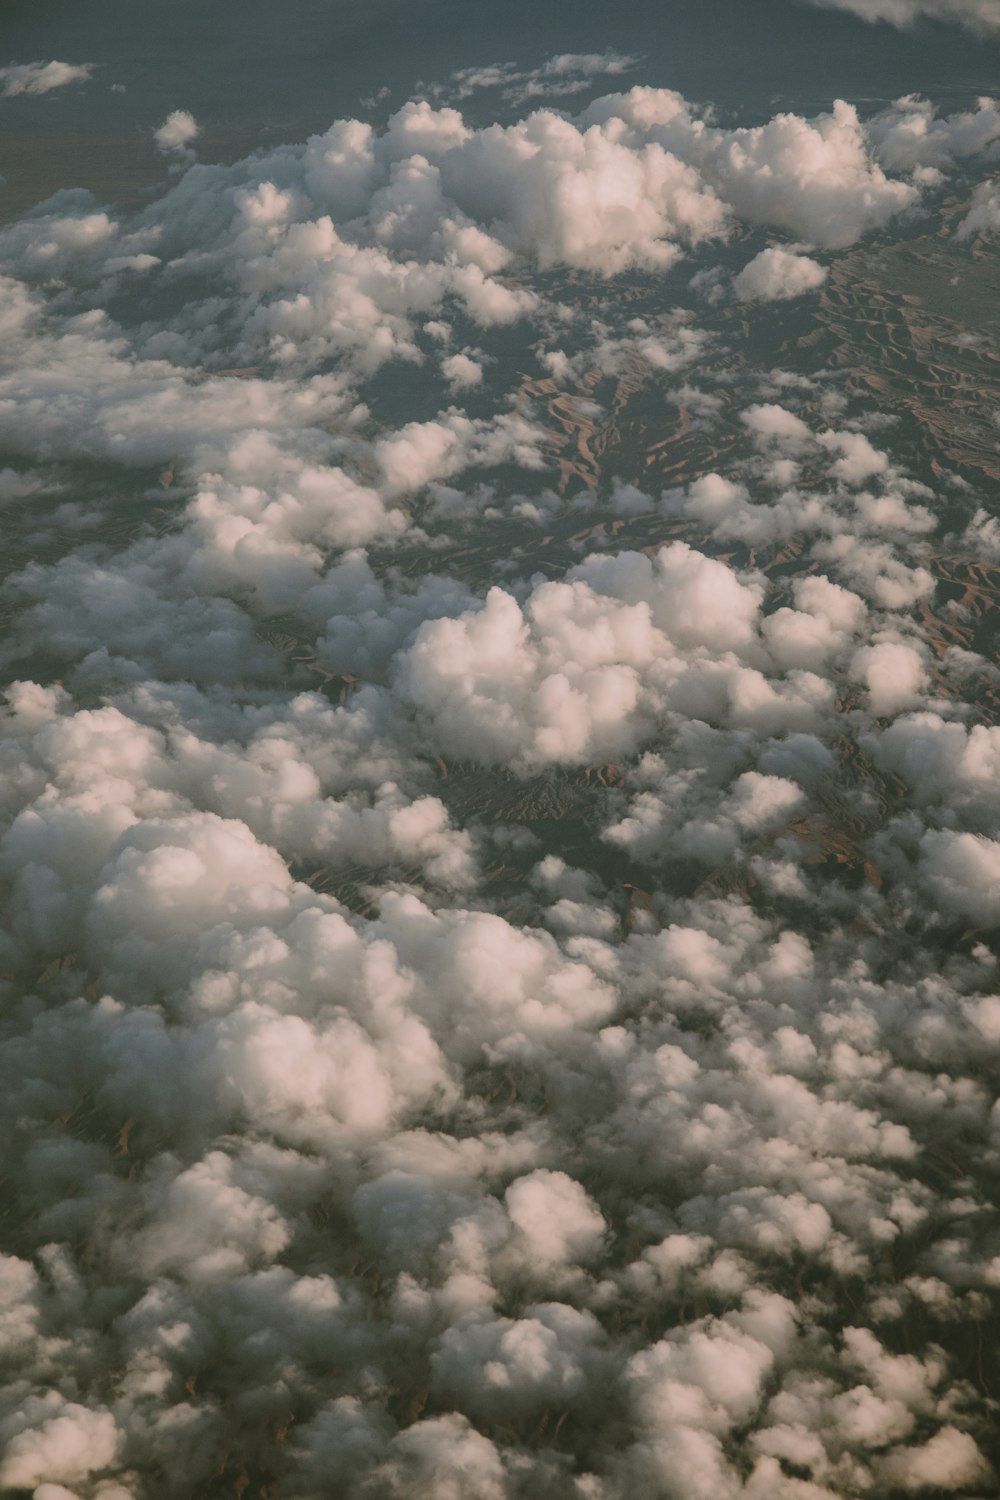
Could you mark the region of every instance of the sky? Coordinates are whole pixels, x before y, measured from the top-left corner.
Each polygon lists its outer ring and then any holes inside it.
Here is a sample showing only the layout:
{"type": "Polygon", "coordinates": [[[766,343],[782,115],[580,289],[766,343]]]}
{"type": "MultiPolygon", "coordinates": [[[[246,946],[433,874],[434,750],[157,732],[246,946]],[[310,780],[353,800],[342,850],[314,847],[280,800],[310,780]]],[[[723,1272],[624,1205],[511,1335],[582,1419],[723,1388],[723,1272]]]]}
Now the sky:
{"type": "Polygon", "coordinates": [[[0,1275],[0,1493],[22,1500],[215,1500],[895,1500],[996,1494],[1000,988],[998,346],[1000,104],[991,99],[1000,32],[996,0],[679,0],[652,5],[295,4],[7,0],[0,63],[0,659],[0,1110],[5,1147],[0,1275]]]}

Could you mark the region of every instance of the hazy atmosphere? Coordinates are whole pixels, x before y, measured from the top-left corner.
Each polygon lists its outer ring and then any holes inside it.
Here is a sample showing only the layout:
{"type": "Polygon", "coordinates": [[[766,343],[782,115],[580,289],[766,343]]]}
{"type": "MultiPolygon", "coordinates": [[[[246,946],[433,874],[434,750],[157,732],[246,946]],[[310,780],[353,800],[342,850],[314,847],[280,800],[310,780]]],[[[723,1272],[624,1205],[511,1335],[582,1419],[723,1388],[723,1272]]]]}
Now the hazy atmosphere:
{"type": "Polygon", "coordinates": [[[1000,1484],[1000,974],[1000,101],[1000,0],[426,0],[3,0],[0,55],[0,1495],[28,1500],[992,1500],[1000,1484]]]}

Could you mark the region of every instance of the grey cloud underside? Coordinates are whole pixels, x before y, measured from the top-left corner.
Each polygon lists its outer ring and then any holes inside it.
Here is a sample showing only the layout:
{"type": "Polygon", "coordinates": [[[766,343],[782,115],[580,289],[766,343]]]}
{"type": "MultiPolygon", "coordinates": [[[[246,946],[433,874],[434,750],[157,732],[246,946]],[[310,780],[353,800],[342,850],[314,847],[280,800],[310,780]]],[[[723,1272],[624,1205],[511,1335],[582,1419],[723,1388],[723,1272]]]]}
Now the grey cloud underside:
{"type": "MultiPolygon", "coordinates": [[[[900,241],[940,210],[961,266],[991,253],[996,106],[947,117],[911,98],[864,122],[853,108],[730,130],[668,91],[638,88],[597,101],[577,120],[542,110],[513,126],[472,130],[454,108],[409,104],[380,133],[357,121],[228,167],[189,165],[169,195],[128,219],[70,191],[0,233],[4,370],[0,371],[0,502],[13,539],[3,596],[7,703],[0,729],[2,1085],[9,1229],[0,1268],[0,1486],[44,1500],[131,1500],[197,1494],[474,1500],[811,1500],[994,1490],[996,1390],[983,1353],[995,1331],[1000,1235],[988,1209],[999,1125],[990,1084],[1000,1042],[994,935],[1000,923],[992,625],[973,605],[941,601],[942,558],[1000,556],[995,524],[972,480],[929,459],[905,423],[794,336],[848,246],[900,241]],[[763,356],[798,348],[795,372],[763,356]]],[[[160,127],[159,146],[184,166],[198,125],[180,110],[160,127]]],[[[623,69],[631,60],[570,57],[550,64],[547,79],[623,69]]]]}

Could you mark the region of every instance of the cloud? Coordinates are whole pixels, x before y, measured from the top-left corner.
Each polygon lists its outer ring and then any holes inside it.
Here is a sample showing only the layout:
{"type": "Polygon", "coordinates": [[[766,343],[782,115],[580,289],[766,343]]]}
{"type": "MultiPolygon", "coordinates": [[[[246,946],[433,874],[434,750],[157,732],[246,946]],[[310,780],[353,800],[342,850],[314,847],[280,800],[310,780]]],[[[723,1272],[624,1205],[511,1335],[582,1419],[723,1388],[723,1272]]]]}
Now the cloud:
{"type": "Polygon", "coordinates": [[[168,152],[184,151],[200,133],[200,127],[190,112],[182,110],[174,110],[154,132],[154,138],[159,151],[168,152]]]}
{"type": "Polygon", "coordinates": [[[946,169],[959,159],[974,155],[984,150],[1000,137],[1000,110],[992,99],[985,97],[978,99],[976,110],[945,117],[939,116],[931,103],[916,96],[906,96],[894,102],[893,107],[869,121],[866,128],[879,160],[892,170],[903,171],[946,169]]]}
{"type": "Polygon", "coordinates": [[[7,1454],[0,1464],[0,1482],[13,1488],[33,1488],[45,1480],[76,1482],[111,1466],[117,1455],[120,1441],[111,1412],[94,1410],[78,1404],[34,1398],[30,1400],[21,1414],[6,1423],[7,1454]]]}
{"type": "Polygon", "coordinates": [[[954,1491],[993,1481],[994,1474],[970,1434],[946,1425],[924,1444],[898,1450],[888,1457],[884,1470],[885,1477],[910,1492],[936,1488],[954,1491]]]}
{"type": "Polygon", "coordinates": [[[868,22],[884,21],[899,27],[907,27],[921,20],[961,23],[975,31],[987,33],[1000,27],[1000,20],[992,0],[807,0],[811,4],[847,10],[868,22]]]}
{"type": "Polygon", "coordinates": [[[450,1414],[417,1423],[392,1439],[385,1462],[374,1472],[375,1483],[393,1500],[419,1495],[440,1496],[442,1500],[460,1500],[470,1489],[482,1500],[504,1500],[507,1489],[503,1463],[494,1445],[463,1418],[450,1414]]]}
{"type": "Polygon", "coordinates": [[[1000,191],[991,183],[983,183],[975,191],[970,209],[958,226],[957,234],[960,239],[966,239],[978,234],[988,235],[1000,232],[1000,191]]]}
{"type": "Polygon", "coordinates": [[[816,289],[824,283],[828,274],[827,269],[807,256],[770,247],[758,253],[734,279],[734,288],[740,301],[773,301],[790,299],[816,289]]]}
{"type": "Polygon", "coordinates": [[[793,114],[779,114],[764,125],[727,130],[696,119],[683,99],[670,91],[636,87],[626,95],[612,95],[588,107],[584,119],[607,121],[614,115],[625,120],[637,137],[676,154],[698,169],[708,187],[740,218],[783,228],[798,238],[825,248],[841,248],[916,204],[917,194],[913,186],[888,178],[870,154],[864,130],[855,107],[842,100],[835,101],[831,113],[809,120],[793,114]]]}
{"type": "Polygon", "coordinates": [[[557,97],[575,94],[591,87],[594,78],[620,75],[636,67],[641,59],[609,50],[599,54],[560,53],[533,70],[519,70],[514,63],[496,64],[463,69],[452,74],[449,84],[434,88],[434,94],[461,100],[480,90],[499,90],[504,100],[517,106],[537,97],[557,97]]]}
{"type": "Polygon", "coordinates": [[[539,583],[521,607],[513,596],[495,587],[477,611],[424,624],[398,665],[399,690],[414,705],[438,746],[488,761],[591,763],[630,754],[655,733],[663,714],[675,702],[708,717],[762,713],[809,721],[812,700],[822,701],[823,684],[793,674],[778,691],[766,684],[757,667],[766,660],[755,646],[762,590],[756,580],[740,580],[726,568],[679,544],[658,551],[653,559],[627,552],[615,558],[591,557],[568,574],[565,582],[539,583]]]}
{"type": "MultiPolygon", "coordinates": [[[[997,1123],[984,1069],[1000,1040],[990,928],[1000,899],[992,669],[938,577],[964,523],[988,539],[977,495],[948,485],[876,391],[859,395],[810,343],[782,370],[727,342],[732,299],[707,312],[688,282],[765,234],[786,233],[739,273],[759,297],[819,272],[804,243],[835,253],[920,203],[996,140],[992,105],[949,118],[908,97],[865,123],[850,106],[732,129],[665,89],[632,89],[570,117],[545,109],[485,126],[414,100],[378,128],[356,120],[227,165],[194,163],[182,133],[171,190],[132,213],[65,191],[1,231],[0,489],[12,540],[2,594],[7,695],[0,718],[0,1090],[12,1252],[0,1260],[2,1482],[46,1500],[144,1500],[160,1486],[322,1494],[334,1474],[345,1495],[622,1500],[631,1495],[796,1500],[990,1485],[975,1343],[1000,1277],[988,1197],[997,1123]]],[[[565,56],[541,70],[556,89],[628,60],[565,56]]]]}
{"type": "Polygon", "coordinates": [[[93,71],[93,64],[74,65],[54,60],[47,63],[39,62],[9,65],[0,69],[0,96],[13,97],[20,95],[41,95],[70,84],[89,80],[93,71]]]}
{"type": "Polygon", "coordinates": [[[894,712],[920,701],[921,691],[926,687],[927,677],[923,656],[914,646],[903,641],[885,640],[864,648],[856,655],[852,663],[852,672],[866,685],[872,710],[876,715],[894,712]]]}
{"type": "Polygon", "coordinates": [[[467,354],[457,353],[443,360],[441,368],[453,392],[481,385],[483,378],[483,369],[481,364],[467,354]]]}
{"type": "Polygon", "coordinates": [[[970,918],[986,925],[994,919],[1000,899],[1000,844],[980,834],[930,830],[923,837],[921,843],[922,873],[942,908],[950,915],[970,918]]]}
{"type": "Polygon", "coordinates": [[[636,264],[662,268],[678,256],[670,242],[681,238],[696,242],[723,230],[725,209],[691,166],[653,141],[634,149],[598,123],[585,130],[548,112],[539,112],[516,126],[487,130],[470,139],[444,166],[444,183],[462,206],[475,217],[500,219],[514,248],[534,256],[542,267],[565,263],[610,274],[636,264]]]}
{"type": "MultiPolygon", "coordinates": [[[[610,274],[637,265],[663,269],[686,248],[729,233],[734,216],[778,227],[820,246],[847,245],[917,202],[917,188],[887,176],[874,159],[856,111],[843,102],[815,121],[784,114],[756,128],[727,130],[707,122],[677,94],[665,89],[638,88],[594,102],[577,122],[541,109],[512,125],[471,130],[456,110],[411,102],[395,113],[381,136],[360,122],[342,121],[308,143],[301,159],[281,150],[238,171],[219,168],[191,176],[163,206],[174,226],[160,224],[160,238],[197,224],[200,258],[235,255],[246,291],[283,290],[273,307],[262,306],[252,324],[301,342],[318,315],[336,325],[369,311],[365,343],[384,340],[394,322],[384,295],[403,276],[427,313],[435,306],[434,284],[446,278],[390,257],[414,254],[455,265],[447,281],[481,322],[508,321],[536,306],[528,293],[496,280],[514,252],[547,267],[563,264],[610,274]]],[[[989,142],[989,113],[934,122],[904,101],[899,116],[881,116],[873,135],[889,161],[906,162],[902,139],[922,119],[929,166],[989,142]]],[[[176,110],[156,134],[162,150],[184,152],[198,131],[190,114],[176,110]]]]}

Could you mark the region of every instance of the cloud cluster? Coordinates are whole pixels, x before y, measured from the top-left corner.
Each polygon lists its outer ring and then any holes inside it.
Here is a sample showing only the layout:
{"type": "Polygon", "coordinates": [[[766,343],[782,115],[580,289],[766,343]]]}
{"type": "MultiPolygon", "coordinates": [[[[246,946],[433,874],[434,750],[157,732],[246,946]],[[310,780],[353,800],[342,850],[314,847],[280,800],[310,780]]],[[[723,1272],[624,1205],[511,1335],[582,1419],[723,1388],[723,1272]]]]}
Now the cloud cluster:
{"type": "Polygon", "coordinates": [[[772,724],[774,728],[808,725],[829,700],[829,687],[818,676],[793,668],[776,686],[766,679],[769,660],[760,638],[762,587],[754,578],[741,579],[723,565],[680,543],[659,550],[652,559],[638,553],[589,558],[562,581],[539,583],[522,606],[499,587],[490,591],[480,610],[422,625],[399,665],[399,691],[417,710],[439,747],[485,762],[592,764],[630,756],[656,733],[670,707],[709,721],[772,724]]]}
{"type": "MultiPolygon", "coordinates": [[[[786,232],[735,275],[736,299],[767,304],[824,280],[814,258],[888,225],[997,134],[994,106],[946,119],[912,98],[864,124],[853,107],[730,130],[663,89],[598,100],[576,121],[547,110],[476,131],[452,108],[411,102],[379,132],[358,121],[227,167],[190,162],[196,122],[179,111],[158,134],[183,171],[167,196],[128,216],[67,191],[2,232],[1,495],[14,540],[2,593],[8,685],[0,723],[0,1100],[10,1232],[0,1264],[0,1486],[44,1500],[149,1500],[204,1492],[442,1500],[830,1500],[854,1494],[990,1493],[992,1405],[978,1357],[1000,1281],[1000,1242],[987,1203],[999,1143],[988,1074],[1000,1043],[994,931],[1000,910],[996,729],[976,712],[997,674],[935,582],[947,473],[930,470],[893,416],[845,394],[836,371],[747,370],[683,307],[662,320],[642,301],[649,275],[755,225],[786,232]],[[663,396],[707,435],[702,455],[661,486],[617,481],[610,442],[629,395],[648,377],[654,451],[663,396]],[[558,487],[571,445],[601,467],[595,494],[558,487]]],[[[569,57],[546,64],[539,87],[623,68],[628,60],[569,57]]]]}
{"type": "MultiPolygon", "coordinates": [[[[885,170],[939,169],[986,146],[998,134],[996,108],[985,99],[976,112],[940,119],[928,104],[907,97],[865,125],[843,100],[813,120],[785,113],[758,127],[729,129],[714,124],[672,90],[638,87],[594,101],[576,121],[542,108],[511,125],[470,129],[456,109],[412,102],[392,116],[381,135],[359,121],[342,120],[301,148],[280,149],[233,167],[199,168],[145,218],[146,251],[170,266],[172,277],[211,272],[235,283],[248,299],[242,313],[254,334],[307,342],[315,324],[353,327],[378,349],[414,356],[412,318],[434,313],[447,293],[458,297],[477,323],[510,322],[536,306],[531,297],[498,279],[518,255],[544,268],[562,265],[612,274],[631,266],[664,267],[686,247],[730,233],[737,219],[785,230],[805,242],[836,249],[883,225],[919,201],[919,185],[887,176],[885,170]]],[[[161,150],[185,150],[199,130],[191,115],[179,109],[156,132],[161,150]]],[[[117,262],[124,248],[108,244],[117,262]]]]}

